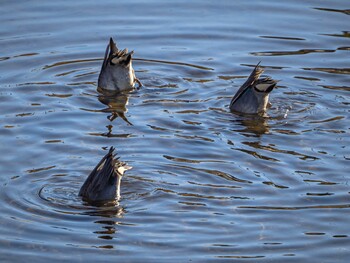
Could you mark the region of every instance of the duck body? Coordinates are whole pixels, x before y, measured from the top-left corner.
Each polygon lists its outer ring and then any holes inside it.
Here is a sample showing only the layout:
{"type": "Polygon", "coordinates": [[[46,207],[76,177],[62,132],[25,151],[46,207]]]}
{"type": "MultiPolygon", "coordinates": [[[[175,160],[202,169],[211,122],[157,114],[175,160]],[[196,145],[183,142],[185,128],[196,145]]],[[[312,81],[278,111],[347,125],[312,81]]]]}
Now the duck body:
{"type": "Polygon", "coordinates": [[[98,88],[103,90],[114,91],[119,92],[127,90],[131,90],[135,88],[135,84],[137,83],[142,86],[141,82],[136,78],[134,70],[132,66],[132,59],[133,51],[129,52],[128,53],[128,49],[119,50],[116,44],[111,37],[106,49],[103,63],[100,72],[98,79],[98,88]]]}
{"type": "Polygon", "coordinates": [[[119,160],[119,158],[115,158],[114,152],[114,148],[112,146],[109,151],[100,161],[92,171],[80,189],[79,194],[84,200],[92,202],[97,202],[115,200],[120,200],[120,194],[121,180],[123,175],[125,171],[132,168],[119,160]]]}
{"type": "Polygon", "coordinates": [[[240,88],[234,96],[231,101],[230,106],[230,111],[251,114],[264,114],[267,108],[269,99],[269,93],[273,90],[277,83],[276,81],[268,77],[263,78],[259,78],[263,71],[258,65],[254,69],[250,75],[247,80],[240,88]]]}

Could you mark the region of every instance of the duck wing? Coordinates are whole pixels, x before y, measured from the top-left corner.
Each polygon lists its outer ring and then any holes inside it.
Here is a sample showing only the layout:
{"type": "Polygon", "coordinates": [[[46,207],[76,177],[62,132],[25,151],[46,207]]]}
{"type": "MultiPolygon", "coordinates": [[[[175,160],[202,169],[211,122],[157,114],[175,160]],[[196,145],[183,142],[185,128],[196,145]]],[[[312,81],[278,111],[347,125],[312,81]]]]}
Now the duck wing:
{"type": "Polygon", "coordinates": [[[263,69],[259,67],[260,63],[260,61],[255,67],[252,72],[248,78],[245,82],[236,93],[232,99],[230,105],[230,109],[234,103],[238,100],[243,93],[257,81],[264,70],[263,69]]]}
{"type": "Polygon", "coordinates": [[[112,185],[115,183],[114,166],[115,161],[113,153],[114,151],[114,147],[111,147],[109,151],[101,160],[92,171],[82,186],[79,192],[79,195],[93,200],[94,196],[98,196],[106,187],[108,185],[112,185]]]}

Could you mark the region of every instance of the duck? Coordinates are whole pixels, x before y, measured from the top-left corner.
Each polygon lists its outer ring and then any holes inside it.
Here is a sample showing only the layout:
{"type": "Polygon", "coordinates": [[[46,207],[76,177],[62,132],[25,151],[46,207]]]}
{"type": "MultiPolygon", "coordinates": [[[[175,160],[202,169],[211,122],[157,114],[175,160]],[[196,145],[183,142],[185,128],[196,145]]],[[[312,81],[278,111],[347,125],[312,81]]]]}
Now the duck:
{"type": "Polygon", "coordinates": [[[132,66],[132,58],[134,51],[129,52],[127,48],[123,50],[119,50],[117,46],[112,37],[111,37],[106,49],[103,62],[101,68],[98,79],[98,90],[104,90],[118,92],[129,90],[133,90],[137,83],[141,88],[142,84],[138,78],[136,78],[135,72],[132,66]]]}
{"type": "Polygon", "coordinates": [[[261,74],[265,71],[260,67],[260,61],[255,67],[250,75],[243,85],[239,89],[233,97],[230,103],[229,109],[233,112],[252,114],[264,115],[269,105],[269,94],[276,86],[278,82],[269,77],[260,78],[261,74]]]}
{"type": "Polygon", "coordinates": [[[127,165],[119,160],[114,153],[115,148],[110,146],[109,152],[105,155],[91,172],[80,189],[79,194],[83,200],[91,203],[98,202],[111,201],[116,200],[116,201],[120,200],[121,194],[120,196],[121,180],[125,171],[132,169],[132,167],[127,165]]]}

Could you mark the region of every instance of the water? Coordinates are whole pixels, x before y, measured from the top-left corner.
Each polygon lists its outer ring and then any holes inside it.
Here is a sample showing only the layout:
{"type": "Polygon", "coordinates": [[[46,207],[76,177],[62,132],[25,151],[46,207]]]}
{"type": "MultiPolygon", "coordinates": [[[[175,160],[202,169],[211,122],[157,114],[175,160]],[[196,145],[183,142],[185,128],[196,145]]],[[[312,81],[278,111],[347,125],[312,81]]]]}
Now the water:
{"type": "Polygon", "coordinates": [[[275,262],[347,262],[350,256],[349,201],[349,128],[349,73],[349,6],[348,1],[202,1],[138,1],[29,1],[3,1],[1,7],[0,45],[1,155],[0,216],[0,262],[55,262],[65,260],[76,262],[188,262],[244,261],[275,262]],[[86,177],[110,146],[115,146],[121,159],[134,167],[124,178],[122,184],[122,201],[97,208],[83,202],[77,194],[86,177]],[[105,47],[112,35],[120,48],[135,49],[134,69],[144,88],[106,102],[95,89],[105,47]],[[281,81],[271,95],[272,106],[266,118],[231,114],[228,109],[230,99],[260,60],[266,75],[281,81]]]}

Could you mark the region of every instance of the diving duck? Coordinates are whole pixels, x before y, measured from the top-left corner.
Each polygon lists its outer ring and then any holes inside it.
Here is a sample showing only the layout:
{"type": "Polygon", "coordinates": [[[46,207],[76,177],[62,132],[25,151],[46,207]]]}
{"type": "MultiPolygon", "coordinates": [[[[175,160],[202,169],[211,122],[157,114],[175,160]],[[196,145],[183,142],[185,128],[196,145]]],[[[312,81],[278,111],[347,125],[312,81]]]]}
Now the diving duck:
{"type": "Polygon", "coordinates": [[[91,202],[97,202],[115,200],[120,200],[120,189],[122,176],[123,176],[125,171],[130,169],[133,167],[128,166],[123,162],[119,161],[119,158],[115,158],[114,147],[110,147],[109,151],[101,160],[92,171],[82,186],[79,192],[79,196],[82,196],[83,200],[91,202]]]}
{"type": "Polygon", "coordinates": [[[234,112],[246,113],[251,114],[259,114],[263,115],[266,111],[268,104],[269,97],[269,93],[276,87],[277,82],[269,77],[259,78],[264,71],[259,67],[260,61],[254,69],[244,84],[240,88],[234,96],[231,101],[230,106],[230,110],[234,112]]]}
{"type": "Polygon", "coordinates": [[[105,53],[104,59],[99,76],[98,81],[98,88],[104,90],[113,91],[117,92],[134,89],[136,83],[141,87],[142,85],[140,81],[136,78],[134,70],[132,66],[132,56],[135,51],[128,52],[128,49],[120,50],[119,49],[111,37],[109,43],[107,46],[105,53]]]}

